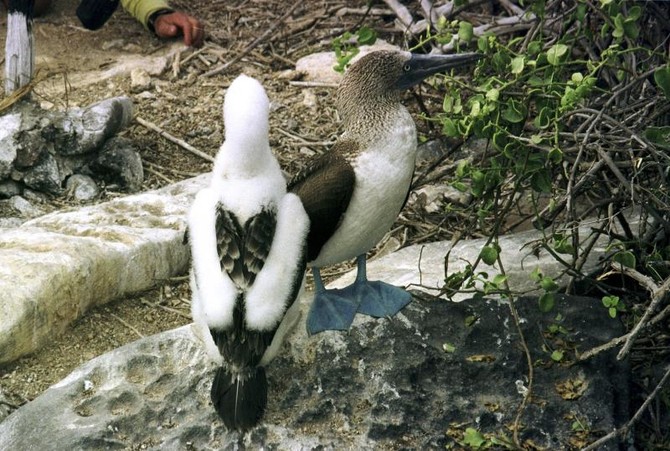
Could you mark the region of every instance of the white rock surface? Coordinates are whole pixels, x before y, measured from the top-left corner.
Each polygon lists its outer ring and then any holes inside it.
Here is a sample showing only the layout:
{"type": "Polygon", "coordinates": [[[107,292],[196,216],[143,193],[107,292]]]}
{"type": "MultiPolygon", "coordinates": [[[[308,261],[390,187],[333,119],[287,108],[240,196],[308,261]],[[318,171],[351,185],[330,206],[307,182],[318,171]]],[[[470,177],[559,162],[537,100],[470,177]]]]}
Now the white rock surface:
{"type": "MultiPolygon", "coordinates": [[[[461,241],[452,247],[450,242],[437,242],[407,247],[379,259],[368,262],[367,273],[370,280],[377,280],[380,274],[384,274],[383,281],[394,285],[424,291],[437,296],[445,280],[445,257],[451,249],[448,265],[449,274],[464,270],[469,263],[474,263],[486,242],[486,239],[461,241]]],[[[511,290],[530,295],[541,293],[536,284],[529,276],[534,269],[540,267],[543,275],[551,277],[560,284],[568,281],[562,274],[566,268],[544,249],[534,246],[544,238],[542,232],[534,230],[500,237],[501,257],[511,290]]],[[[591,251],[582,269],[583,274],[587,274],[596,269],[600,260],[606,254],[608,243],[606,237],[601,237],[591,251]]],[[[351,271],[330,284],[328,288],[343,288],[355,281],[356,271],[351,271]]],[[[481,263],[477,271],[486,271],[489,275],[489,280],[500,271],[497,265],[489,266],[481,263]]],[[[579,229],[583,241],[598,225],[594,223],[588,227],[584,226],[579,229]]],[[[458,301],[471,297],[471,294],[459,293],[451,299],[458,301]]],[[[570,261],[569,255],[561,255],[566,261],[570,261]]],[[[636,224],[631,218],[631,228],[636,224]]]]}
{"type": "Polygon", "coordinates": [[[208,182],[207,174],[159,190],[122,198],[77,210],[46,215],[27,222],[15,229],[4,230],[0,238],[0,364],[12,361],[21,356],[33,352],[91,307],[152,287],[157,281],[185,272],[189,261],[188,247],[182,243],[185,226],[184,219],[194,194],[208,182]]]}

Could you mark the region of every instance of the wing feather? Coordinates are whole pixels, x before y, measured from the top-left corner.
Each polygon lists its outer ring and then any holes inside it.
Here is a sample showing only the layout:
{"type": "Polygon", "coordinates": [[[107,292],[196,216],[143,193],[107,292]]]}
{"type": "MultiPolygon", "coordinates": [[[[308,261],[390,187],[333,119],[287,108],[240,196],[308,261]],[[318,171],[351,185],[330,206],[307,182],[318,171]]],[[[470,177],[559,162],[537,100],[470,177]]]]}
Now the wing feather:
{"type": "Polygon", "coordinates": [[[325,153],[311,162],[289,182],[288,190],[299,196],[310,220],[310,228],[307,241],[308,245],[308,262],[316,259],[323,246],[339,227],[351,199],[355,183],[355,176],[354,169],[344,155],[355,150],[356,143],[350,141],[340,142],[329,152],[325,153]]]}

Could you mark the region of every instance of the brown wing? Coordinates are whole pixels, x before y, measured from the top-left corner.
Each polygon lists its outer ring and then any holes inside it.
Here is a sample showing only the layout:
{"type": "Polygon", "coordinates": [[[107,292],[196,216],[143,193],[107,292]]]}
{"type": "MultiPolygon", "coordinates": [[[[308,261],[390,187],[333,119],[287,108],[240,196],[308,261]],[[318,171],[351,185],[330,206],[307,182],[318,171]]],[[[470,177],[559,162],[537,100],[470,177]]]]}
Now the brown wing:
{"type": "Polygon", "coordinates": [[[239,289],[244,290],[253,284],[256,276],[262,268],[269,253],[276,225],[275,211],[270,209],[264,209],[258,214],[248,220],[245,225],[241,226],[237,218],[219,204],[217,209],[216,232],[219,258],[222,270],[226,272],[239,289]]]}
{"type": "Polygon", "coordinates": [[[317,257],[323,246],[334,233],[339,226],[350,201],[355,186],[355,174],[352,166],[342,154],[353,151],[354,142],[340,142],[330,151],[320,156],[308,163],[307,167],[295,176],[288,186],[288,190],[299,196],[310,220],[310,228],[307,240],[307,260],[312,261],[317,257]]]}

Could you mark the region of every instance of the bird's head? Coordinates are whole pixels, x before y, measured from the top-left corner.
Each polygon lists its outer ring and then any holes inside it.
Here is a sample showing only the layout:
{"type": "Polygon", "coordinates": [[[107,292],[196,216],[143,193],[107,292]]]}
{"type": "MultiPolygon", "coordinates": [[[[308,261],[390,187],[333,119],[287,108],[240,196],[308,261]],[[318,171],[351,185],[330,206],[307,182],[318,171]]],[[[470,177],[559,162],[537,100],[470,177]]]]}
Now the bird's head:
{"type": "Polygon", "coordinates": [[[363,103],[378,100],[386,101],[399,99],[401,92],[419,83],[430,75],[443,72],[472,63],[481,58],[480,54],[470,53],[447,55],[434,55],[416,54],[404,51],[386,50],[372,52],[362,57],[347,70],[338,90],[338,106],[346,110],[352,103],[363,103]]]}

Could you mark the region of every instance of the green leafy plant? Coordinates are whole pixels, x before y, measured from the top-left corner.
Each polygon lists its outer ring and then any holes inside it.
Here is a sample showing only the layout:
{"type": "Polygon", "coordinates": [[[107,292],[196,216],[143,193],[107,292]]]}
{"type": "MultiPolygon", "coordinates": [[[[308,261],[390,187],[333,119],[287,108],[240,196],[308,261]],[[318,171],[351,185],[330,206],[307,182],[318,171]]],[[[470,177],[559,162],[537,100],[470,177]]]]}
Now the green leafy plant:
{"type": "Polygon", "coordinates": [[[618,312],[625,312],[626,310],[625,306],[618,296],[603,296],[602,301],[603,305],[608,309],[608,313],[610,317],[615,318],[618,312]]]}
{"type": "Polygon", "coordinates": [[[333,40],[333,46],[337,63],[333,68],[336,72],[343,72],[351,61],[359,52],[359,45],[372,45],[376,40],[377,36],[375,31],[368,27],[363,26],[354,33],[348,31],[333,40]]]}

